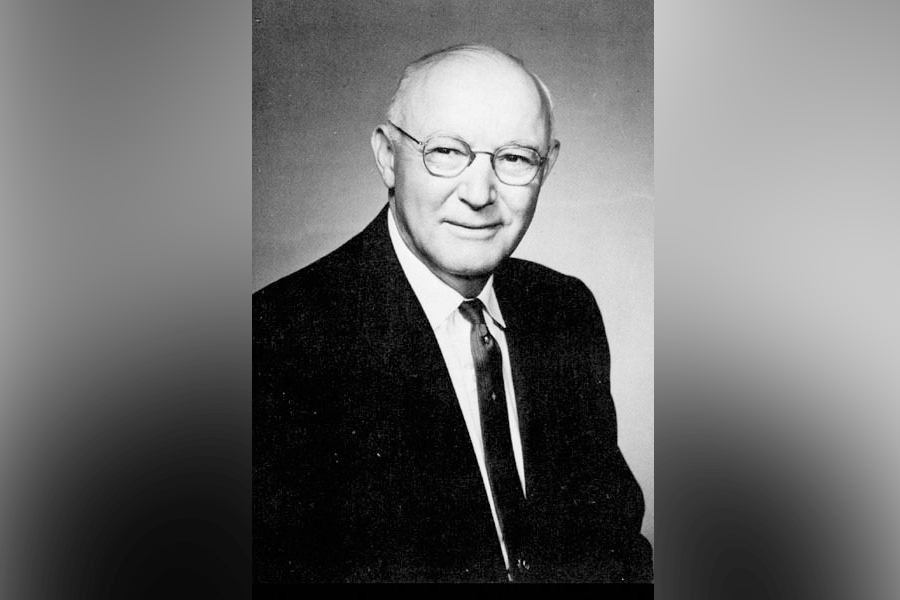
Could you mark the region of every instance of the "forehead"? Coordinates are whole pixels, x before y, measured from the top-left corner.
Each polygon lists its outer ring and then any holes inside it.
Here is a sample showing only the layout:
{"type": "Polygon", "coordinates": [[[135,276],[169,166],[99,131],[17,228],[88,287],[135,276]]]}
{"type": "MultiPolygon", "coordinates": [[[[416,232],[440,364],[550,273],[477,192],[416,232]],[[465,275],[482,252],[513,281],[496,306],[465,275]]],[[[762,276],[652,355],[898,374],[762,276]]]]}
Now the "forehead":
{"type": "Polygon", "coordinates": [[[549,132],[544,106],[535,81],[521,67],[505,60],[463,57],[440,62],[418,74],[412,84],[404,110],[404,119],[423,138],[439,132],[458,135],[477,145],[489,145],[517,141],[543,144],[549,132]]]}

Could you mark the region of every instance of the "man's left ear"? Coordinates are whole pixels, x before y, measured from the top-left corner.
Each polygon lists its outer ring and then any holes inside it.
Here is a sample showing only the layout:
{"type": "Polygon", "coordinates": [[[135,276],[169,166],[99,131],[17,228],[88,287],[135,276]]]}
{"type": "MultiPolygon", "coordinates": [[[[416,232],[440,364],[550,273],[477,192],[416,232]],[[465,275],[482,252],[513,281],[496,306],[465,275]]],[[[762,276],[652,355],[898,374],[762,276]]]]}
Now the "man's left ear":
{"type": "Polygon", "coordinates": [[[393,189],[395,180],[394,165],[394,154],[392,142],[386,133],[385,126],[379,125],[373,132],[371,138],[371,146],[375,157],[377,168],[379,169],[383,181],[389,190],[393,189]]]}
{"type": "Polygon", "coordinates": [[[554,140],[549,151],[548,150],[547,158],[543,166],[543,171],[541,181],[543,182],[549,175],[558,157],[560,147],[560,143],[558,140],[554,140]]]}

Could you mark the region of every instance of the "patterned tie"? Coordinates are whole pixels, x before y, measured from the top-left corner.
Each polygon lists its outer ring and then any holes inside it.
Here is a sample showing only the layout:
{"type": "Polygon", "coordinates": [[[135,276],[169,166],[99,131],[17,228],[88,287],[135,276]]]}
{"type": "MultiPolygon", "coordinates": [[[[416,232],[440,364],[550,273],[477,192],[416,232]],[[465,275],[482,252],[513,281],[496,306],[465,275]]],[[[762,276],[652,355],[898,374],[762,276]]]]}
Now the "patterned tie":
{"type": "Polygon", "coordinates": [[[517,579],[517,573],[524,574],[524,560],[520,553],[525,521],[523,512],[525,500],[518,475],[513,452],[502,371],[502,356],[500,348],[489,332],[483,317],[483,305],[479,299],[464,301],[459,308],[461,313],[472,325],[470,342],[475,366],[484,450],[489,481],[511,567],[509,573],[510,579],[517,579]]]}

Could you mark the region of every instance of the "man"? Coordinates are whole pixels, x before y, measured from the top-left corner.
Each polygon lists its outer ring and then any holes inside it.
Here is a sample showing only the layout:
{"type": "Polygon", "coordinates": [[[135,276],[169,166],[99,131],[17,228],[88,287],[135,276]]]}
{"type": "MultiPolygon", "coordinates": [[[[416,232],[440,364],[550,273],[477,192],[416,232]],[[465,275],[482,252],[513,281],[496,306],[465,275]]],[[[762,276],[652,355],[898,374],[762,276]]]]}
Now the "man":
{"type": "Polygon", "coordinates": [[[551,101],[545,86],[515,58],[485,46],[460,46],[433,53],[407,67],[388,111],[388,120],[371,135],[376,164],[388,189],[388,205],[362,233],[320,261],[254,294],[254,510],[254,580],[262,581],[649,581],[652,575],[649,543],[639,534],[644,507],[642,493],[618,449],[615,410],[610,393],[608,348],[600,312],[583,283],[530,262],[509,258],[530,225],[541,187],[557,159],[560,144],[554,139],[551,101]]]}

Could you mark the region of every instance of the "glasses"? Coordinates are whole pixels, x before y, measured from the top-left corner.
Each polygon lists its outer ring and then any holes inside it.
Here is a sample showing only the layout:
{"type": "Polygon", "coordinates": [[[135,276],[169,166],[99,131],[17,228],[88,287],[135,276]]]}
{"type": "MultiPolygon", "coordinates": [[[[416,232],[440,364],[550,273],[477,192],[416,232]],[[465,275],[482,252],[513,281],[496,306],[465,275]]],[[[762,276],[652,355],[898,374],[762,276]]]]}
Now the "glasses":
{"type": "Polygon", "coordinates": [[[420,147],[426,169],[434,176],[447,178],[459,175],[473,162],[477,154],[488,154],[491,158],[491,165],[499,180],[508,185],[521,186],[529,184],[535,177],[547,159],[532,148],[516,145],[504,145],[494,152],[480,151],[473,151],[465,141],[455,137],[444,135],[434,135],[422,142],[417,139],[392,122],[388,121],[393,127],[420,147]]]}

